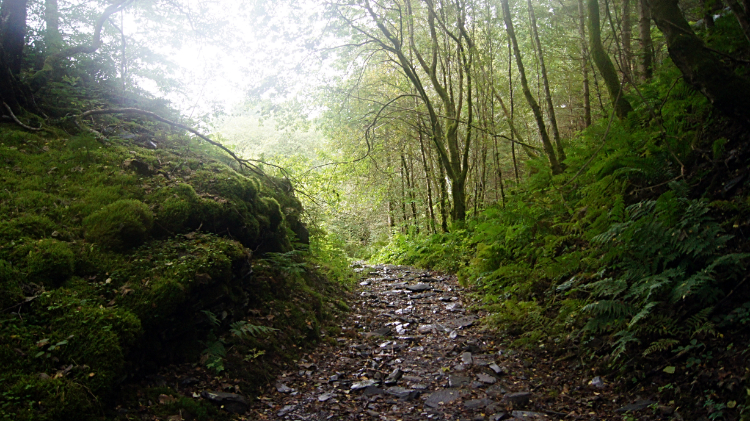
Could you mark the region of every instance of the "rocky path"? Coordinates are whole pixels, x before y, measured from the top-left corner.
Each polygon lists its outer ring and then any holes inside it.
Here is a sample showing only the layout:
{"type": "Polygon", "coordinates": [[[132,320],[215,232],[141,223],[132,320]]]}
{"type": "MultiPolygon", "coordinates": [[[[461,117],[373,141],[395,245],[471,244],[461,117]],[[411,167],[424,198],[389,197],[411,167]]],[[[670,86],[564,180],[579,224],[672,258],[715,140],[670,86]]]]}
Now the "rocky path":
{"type": "Polygon", "coordinates": [[[496,336],[483,332],[477,324],[480,315],[471,311],[463,290],[452,277],[402,267],[387,266],[361,267],[363,276],[359,296],[335,346],[322,345],[299,361],[294,369],[282,373],[269,391],[252,405],[248,413],[250,419],[295,420],[420,420],[428,419],[475,420],[538,419],[623,419],[616,411],[617,399],[606,398],[605,384],[596,377],[581,381],[569,380],[549,366],[551,362],[529,360],[520,353],[501,347],[496,336]]]}

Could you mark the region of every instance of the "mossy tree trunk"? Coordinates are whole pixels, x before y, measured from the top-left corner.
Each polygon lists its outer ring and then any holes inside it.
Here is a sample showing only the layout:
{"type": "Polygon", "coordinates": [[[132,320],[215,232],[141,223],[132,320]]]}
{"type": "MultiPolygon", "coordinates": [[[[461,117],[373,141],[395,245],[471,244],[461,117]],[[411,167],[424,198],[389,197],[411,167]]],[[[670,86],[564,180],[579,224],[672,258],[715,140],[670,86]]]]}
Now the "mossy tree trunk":
{"type": "Polygon", "coordinates": [[[624,98],[620,81],[615,68],[609,56],[605,50],[601,39],[600,16],[600,12],[598,0],[588,0],[588,15],[590,47],[593,60],[601,74],[610,95],[616,115],[623,120],[632,109],[631,103],[624,98]]]}
{"type": "Polygon", "coordinates": [[[702,40],[695,34],[679,8],[677,0],[649,0],[654,20],[657,26],[665,36],[670,56],[673,61],[680,70],[685,80],[705,95],[713,105],[735,120],[746,124],[750,123],[750,81],[740,76],[714,56],[712,52],[708,50],[702,40]]]}
{"type": "Polygon", "coordinates": [[[739,23],[743,30],[746,39],[750,42],[750,21],[748,18],[748,10],[739,4],[738,0],[726,0],[728,5],[734,14],[739,23]]]}

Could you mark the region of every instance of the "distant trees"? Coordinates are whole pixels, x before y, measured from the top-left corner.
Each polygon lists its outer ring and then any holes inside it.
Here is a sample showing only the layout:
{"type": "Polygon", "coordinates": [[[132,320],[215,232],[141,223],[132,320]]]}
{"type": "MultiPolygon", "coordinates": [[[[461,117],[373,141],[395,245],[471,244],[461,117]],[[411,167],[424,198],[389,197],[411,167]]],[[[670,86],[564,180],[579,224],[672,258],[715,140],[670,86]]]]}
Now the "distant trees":
{"type": "MultiPolygon", "coordinates": [[[[529,158],[545,154],[552,175],[564,172],[566,137],[612,111],[623,121],[640,99],[636,84],[650,81],[665,52],[656,51],[651,35],[653,21],[665,35],[669,54],[691,84],[728,115],[739,120],[746,119],[750,96],[745,78],[734,73],[718,53],[711,52],[690,26],[674,0],[570,0],[560,2],[511,0],[365,0],[361,2],[327,3],[331,16],[337,18],[339,32],[350,37],[342,55],[352,76],[345,80],[335,95],[350,116],[357,116],[359,130],[366,130],[372,165],[392,173],[382,200],[389,226],[414,227],[424,233],[448,226],[438,221],[448,207],[452,220],[457,222],[493,203],[500,203],[525,171],[516,152],[523,151],[529,158]],[[517,101],[520,90],[525,101],[517,101]],[[379,82],[370,85],[368,77],[379,82]]],[[[731,5],[742,28],[746,4],[737,2],[731,5]]]]}

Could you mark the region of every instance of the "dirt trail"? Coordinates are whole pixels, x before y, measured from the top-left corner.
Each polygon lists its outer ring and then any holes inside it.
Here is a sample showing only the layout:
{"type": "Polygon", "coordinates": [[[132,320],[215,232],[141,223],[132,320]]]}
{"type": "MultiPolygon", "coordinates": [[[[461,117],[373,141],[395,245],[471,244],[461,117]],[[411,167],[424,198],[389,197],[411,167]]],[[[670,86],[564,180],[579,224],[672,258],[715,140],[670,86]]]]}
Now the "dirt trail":
{"type": "MultiPolygon", "coordinates": [[[[272,388],[252,404],[248,414],[250,419],[291,420],[414,420],[437,419],[465,420],[548,419],[623,419],[616,409],[626,403],[612,397],[605,382],[589,373],[580,373],[575,359],[554,357],[543,349],[527,354],[505,348],[497,336],[481,330],[477,322],[482,315],[470,310],[465,292],[452,277],[406,267],[380,265],[361,268],[363,279],[349,318],[345,321],[337,345],[323,344],[300,360],[292,370],[281,373],[272,388]]],[[[652,402],[641,401],[636,409],[643,409],[652,402]]],[[[638,413],[637,419],[657,419],[644,414],[638,413]]]]}

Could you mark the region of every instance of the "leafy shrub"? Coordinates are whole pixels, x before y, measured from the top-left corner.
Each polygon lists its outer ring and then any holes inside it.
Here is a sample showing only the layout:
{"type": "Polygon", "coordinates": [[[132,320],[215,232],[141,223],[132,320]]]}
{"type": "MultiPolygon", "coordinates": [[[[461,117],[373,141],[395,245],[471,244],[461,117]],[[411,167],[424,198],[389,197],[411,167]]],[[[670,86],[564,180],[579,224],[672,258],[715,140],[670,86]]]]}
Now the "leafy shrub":
{"type": "Polygon", "coordinates": [[[137,200],[119,200],[84,218],[83,222],[86,238],[89,241],[97,243],[106,248],[117,250],[122,250],[140,245],[146,240],[147,236],[153,225],[153,215],[150,209],[143,203],[137,200]]]}

